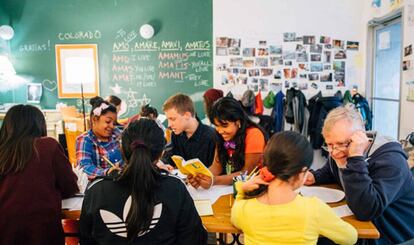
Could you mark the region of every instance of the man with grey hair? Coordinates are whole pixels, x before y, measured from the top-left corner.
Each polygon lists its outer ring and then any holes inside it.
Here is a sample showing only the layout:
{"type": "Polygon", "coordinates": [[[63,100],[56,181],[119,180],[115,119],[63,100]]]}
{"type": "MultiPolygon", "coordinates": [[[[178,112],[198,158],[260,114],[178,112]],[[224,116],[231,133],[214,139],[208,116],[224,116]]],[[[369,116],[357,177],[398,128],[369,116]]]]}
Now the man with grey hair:
{"type": "Polygon", "coordinates": [[[347,204],[358,219],[372,221],[380,232],[380,239],[371,242],[375,244],[394,244],[403,242],[414,238],[414,180],[409,170],[407,162],[407,156],[398,142],[392,141],[385,137],[371,133],[365,132],[362,119],[358,112],[352,107],[347,106],[336,108],[330,112],[325,120],[322,132],[326,144],[324,148],[329,152],[328,162],[320,169],[309,174],[305,185],[318,184],[337,183],[344,189],[347,204]]]}

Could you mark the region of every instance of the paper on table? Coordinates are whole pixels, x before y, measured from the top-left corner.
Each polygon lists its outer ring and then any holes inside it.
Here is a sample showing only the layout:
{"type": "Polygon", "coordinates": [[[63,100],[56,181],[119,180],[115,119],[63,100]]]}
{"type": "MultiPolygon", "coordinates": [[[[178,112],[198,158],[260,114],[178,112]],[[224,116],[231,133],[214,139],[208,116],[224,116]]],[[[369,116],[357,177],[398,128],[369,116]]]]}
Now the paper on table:
{"type": "Polygon", "coordinates": [[[199,215],[200,216],[204,216],[213,215],[213,213],[212,206],[210,200],[206,199],[208,200],[195,200],[194,203],[197,211],[199,215]]]}
{"type": "Polygon", "coordinates": [[[202,188],[195,189],[195,188],[190,185],[187,185],[187,189],[194,201],[195,200],[206,200],[206,199],[210,200],[211,204],[214,204],[220,196],[221,196],[234,193],[233,192],[233,186],[221,185],[215,185],[210,188],[210,189],[206,190],[202,188]]]}
{"type": "Polygon", "coordinates": [[[344,204],[346,205],[343,205],[332,208],[334,212],[335,212],[337,216],[342,217],[340,218],[348,216],[353,215],[353,213],[350,209],[348,205],[344,204]]]}
{"type": "Polygon", "coordinates": [[[83,201],[84,198],[80,196],[75,196],[77,197],[74,197],[62,200],[62,209],[77,210],[81,210],[83,201]]]}
{"type": "Polygon", "coordinates": [[[314,196],[320,199],[326,203],[332,203],[341,201],[345,196],[344,192],[340,190],[323,187],[315,186],[302,186],[302,187],[297,190],[303,195],[303,196],[308,197],[314,196]]]}

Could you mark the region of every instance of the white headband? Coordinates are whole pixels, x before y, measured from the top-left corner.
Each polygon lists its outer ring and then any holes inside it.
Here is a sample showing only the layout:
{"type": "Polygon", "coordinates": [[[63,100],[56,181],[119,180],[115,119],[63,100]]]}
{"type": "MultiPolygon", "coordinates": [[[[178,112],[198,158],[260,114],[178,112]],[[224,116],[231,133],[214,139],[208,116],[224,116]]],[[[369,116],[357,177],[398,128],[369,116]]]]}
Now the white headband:
{"type": "Polygon", "coordinates": [[[99,117],[101,115],[102,111],[108,108],[110,106],[105,103],[103,101],[100,106],[94,109],[93,112],[94,115],[99,117]]]}

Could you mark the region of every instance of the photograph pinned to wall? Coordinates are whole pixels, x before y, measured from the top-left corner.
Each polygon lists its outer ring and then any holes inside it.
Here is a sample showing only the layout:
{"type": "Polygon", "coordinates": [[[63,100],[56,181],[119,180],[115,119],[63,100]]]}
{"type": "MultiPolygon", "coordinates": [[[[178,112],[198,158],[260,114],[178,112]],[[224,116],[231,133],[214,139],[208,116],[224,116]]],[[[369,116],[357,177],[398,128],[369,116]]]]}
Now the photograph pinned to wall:
{"type": "Polygon", "coordinates": [[[263,92],[267,92],[269,88],[269,83],[268,79],[259,79],[260,90],[263,92]]]}
{"type": "Polygon", "coordinates": [[[230,58],[230,67],[243,67],[243,59],[241,58],[230,58]]]}
{"type": "Polygon", "coordinates": [[[390,4],[390,7],[393,9],[397,8],[401,5],[401,1],[403,0],[389,0],[390,4]]]}
{"type": "Polygon", "coordinates": [[[315,81],[319,80],[319,74],[317,73],[309,73],[308,76],[309,81],[315,81]]]}
{"type": "Polygon", "coordinates": [[[305,73],[301,73],[300,75],[299,73],[299,78],[302,79],[307,79],[307,74],[305,73]]]}
{"type": "Polygon", "coordinates": [[[255,55],[255,48],[244,48],[243,51],[243,57],[254,57],[255,55]]]}
{"type": "Polygon", "coordinates": [[[221,85],[225,85],[229,84],[229,81],[227,75],[222,75],[221,78],[221,85]]]}
{"type": "Polygon", "coordinates": [[[240,48],[238,47],[231,47],[227,49],[229,50],[228,51],[229,55],[240,55],[240,48]]]}
{"type": "Polygon", "coordinates": [[[252,78],[248,78],[248,84],[258,84],[258,78],[256,78],[250,77],[252,78]]]}
{"type": "Polygon", "coordinates": [[[292,61],[290,60],[288,60],[284,62],[284,65],[287,66],[292,66],[292,61]]]}
{"type": "Polygon", "coordinates": [[[268,58],[256,58],[255,65],[259,67],[268,67],[268,58]]]}
{"type": "Polygon", "coordinates": [[[305,63],[299,63],[298,66],[299,69],[304,71],[308,71],[308,65],[305,63]]]}
{"type": "Polygon", "coordinates": [[[330,85],[326,85],[326,90],[333,90],[333,85],[332,85],[328,84],[330,85]]]}
{"type": "Polygon", "coordinates": [[[250,84],[249,86],[248,84],[248,89],[254,91],[254,92],[258,92],[259,88],[258,90],[259,85],[257,84],[250,84]]]}
{"type": "Polygon", "coordinates": [[[335,72],[345,72],[345,61],[333,61],[333,68],[335,72]]]}
{"type": "Polygon", "coordinates": [[[325,44],[324,48],[325,46],[325,49],[332,49],[332,45],[330,44],[325,44]]]}
{"type": "Polygon", "coordinates": [[[281,56],[276,56],[274,57],[270,57],[270,66],[284,65],[283,64],[283,60],[281,56]]]}
{"type": "Polygon", "coordinates": [[[281,79],[282,75],[282,71],[281,70],[277,70],[274,75],[274,79],[278,79],[276,80],[281,79]]]}
{"type": "Polygon", "coordinates": [[[323,54],[323,62],[326,63],[331,63],[331,56],[332,52],[330,51],[324,51],[323,54]]]}
{"type": "Polygon", "coordinates": [[[404,61],[403,62],[403,68],[402,66],[403,71],[407,71],[412,69],[413,67],[413,60],[406,60],[404,61]]]}
{"type": "Polygon", "coordinates": [[[295,60],[296,58],[296,53],[293,51],[286,51],[283,55],[283,59],[288,60],[295,60]]]}
{"type": "Polygon", "coordinates": [[[345,82],[345,72],[335,72],[334,75],[334,80],[337,82],[341,81],[345,82]]]}
{"type": "Polygon", "coordinates": [[[320,76],[320,81],[323,82],[332,82],[332,73],[322,73],[320,76]]]}
{"type": "Polygon", "coordinates": [[[311,85],[312,88],[317,89],[318,89],[318,85],[316,83],[312,82],[311,85]]]}
{"type": "Polygon", "coordinates": [[[334,53],[334,59],[346,59],[346,50],[335,50],[334,53]]]}
{"type": "Polygon", "coordinates": [[[297,53],[297,56],[296,61],[299,62],[308,62],[308,53],[307,55],[306,51],[305,51],[301,53],[297,53]]]}
{"type": "Polygon", "coordinates": [[[283,33],[283,41],[286,42],[294,42],[296,39],[296,33],[294,32],[287,32],[283,33]]]}
{"type": "Polygon", "coordinates": [[[227,56],[228,54],[228,49],[225,47],[216,47],[216,55],[219,56],[227,56]]]}
{"type": "Polygon", "coordinates": [[[303,36],[303,44],[307,45],[311,45],[316,43],[315,36],[303,36]]]}
{"type": "Polygon", "coordinates": [[[216,47],[228,47],[228,38],[226,37],[220,37],[216,38],[216,47]]]}
{"type": "Polygon", "coordinates": [[[283,70],[284,78],[286,79],[290,79],[291,77],[291,69],[289,68],[284,68],[283,70]]]}
{"type": "Polygon", "coordinates": [[[323,45],[319,44],[314,44],[310,46],[310,52],[313,53],[320,53],[318,54],[322,53],[323,45]]]}
{"type": "Polygon", "coordinates": [[[331,37],[325,36],[321,36],[320,39],[320,43],[323,44],[330,44],[331,42],[331,37]]]}
{"type": "Polygon", "coordinates": [[[249,60],[243,60],[243,67],[247,67],[247,68],[255,66],[254,65],[254,60],[247,59],[249,60]]]}
{"type": "Polygon", "coordinates": [[[270,55],[275,55],[282,54],[282,50],[283,50],[281,45],[270,45],[269,47],[269,51],[270,55]]]}
{"type": "Polygon", "coordinates": [[[411,55],[413,51],[412,48],[412,44],[409,45],[404,48],[404,57],[411,55]]]}
{"type": "Polygon", "coordinates": [[[231,38],[229,38],[228,41],[228,47],[240,47],[241,45],[241,39],[231,38]]]}
{"type": "Polygon", "coordinates": [[[380,8],[381,6],[381,0],[372,0],[371,6],[375,8],[380,8]]]}
{"type": "Polygon", "coordinates": [[[242,75],[246,75],[247,73],[247,69],[243,68],[241,69],[240,70],[240,74],[242,75]]]}
{"type": "Polygon", "coordinates": [[[293,81],[292,84],[293,89],[294,88],[298,88],[298,86],[297,82],[293,81]]]}
{"type": "Polygon", "coordinates": [[[40,83],[28,83],[27,86],[27,102],[30,103],[40,103],[41,98],[42,94],[42,84],[40,83]]]}
{"type": "Polygon", "coordinates": [[[336,49],[344,49],[344,43],[346,43],[342,40],[335,40],[334,38],[333,43],[333,47],[336,49]]]}
{"type": "Polygon", "coordinates": [[[227,68],[227,64],[225,63],[219,63],[218,65],[217,63],[216,70],[219,71],[225,71],[227,68]]]}
{"type": "Polygon", "coordinates": [[[236,75],[239,74],[239,69],[237,68],[233,68],[232,71],[232,73],[236,75]]]}
{"type": "Polygon", "coordinates": [[[308,88],[308,83],[306,82],[302,82],[298,84],[298,86],[299,90],[307,90],[308,88]]]}
{"type": "Polygon", "coordinates": [[[320,62],[321,60],[321,54],[311,54],[311,61],[316,62],[314,61],[320,62]]]}
{"type": "Polygon", "coordinates": [[[258,48],[258,56],[268,56],[269,54],[268,48],[258,48]]]}
{"type": "Polygon", "coordinates": [[[301,44],[297,44],[296,47],[296,52],[305,52],[303,51],[307,52],[306,51],[305,47],[301,44]]]}
{"type": "Polygon", "coordinates": [[[324,66],[324,70],[331,70],[332,68],[333,67],[329,64],[325,64],[324,66]]]}
{"type": "Polygon", "coordinates": [[[275,94],[280,91],[282,90],[282,83],[269,83],[269,90],[274,92],[275,94]]]}
{"type": "Polygon", "coordinates": [[[342,80],[338,80],[336,86],[339,87],[345,87],[345,82],[342,80]]]}
{"type": "Polygon", "coordinates": [[[323,64],[321,63],[311,63],[310,66],[310,71],[313,72],[319,72],[323,71],[323,64]]]}
{"type": "Polygon", "coordinates": [[[267,45],[267,41],[263,40],[259,40],[259,46],[266,46],[267,45]]]}
{"type": "Polygon", "coordinates": [[[271,76],[273,73],[273,69],[266,68],[262,68],[261,71],[261,76],[271,76]]]}
{"type": "Polygon", "coordinates": [[[301,36],[297,36],[295,39],[296,42],[303,42],[303,37],[301,36]]]}
{"type": "Polygon", "coordinates": [[[284,86],[285,88],[289,88],[290,86],[290,82],[287,80],[284,81],[284,86]]]}
{"type": "Polygon", "coordinates": [[[359,50],[359,42],[353,41],[347,41],[346,49],[349,50],[355,51],[359,50]]]}
{"type": "Polygon", "coordinates": [[[293,79],[297,77],[298,72],[298,68],[293,68],[291,71],[291,78],[293,79]]]}
{"type": "Polygon", "coordinates": [[[249,75],[250,77],[259,76],[260,74],[260,70],[258,69],[249,69],[249,75]]]}
{"type": "Polygon", "coordinates": [[[249,78],[242,76],[244,77],[240,76],[236,79],[236,80],[238,84],[246,85],[247,83],[247,79],[249,78]]]}

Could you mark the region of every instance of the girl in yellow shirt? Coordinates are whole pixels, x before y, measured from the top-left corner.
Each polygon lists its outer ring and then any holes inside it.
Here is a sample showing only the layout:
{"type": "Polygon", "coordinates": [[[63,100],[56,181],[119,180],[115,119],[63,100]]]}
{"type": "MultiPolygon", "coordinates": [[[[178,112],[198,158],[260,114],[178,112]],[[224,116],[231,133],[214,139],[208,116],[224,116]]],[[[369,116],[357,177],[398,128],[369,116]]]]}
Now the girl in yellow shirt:
{"type": "Polygon", "coordinates": [[[264,167],[261,171],[260,175],[244,183],[236,183],[236,188],[238,192],[235,203],[232,209],[231,219],[233,224],[244,232],[245,244],[316,244],[319,236],[326,237],[338,244],[354,244],[357,240],[357,233],[355,229],[336,215],[328,205],[316,198],[302,197],[294,191],[303,185],[308,170],[313,160],[313,150],[306,138],[298,133],[290,131],[286,131],[274,135],[267,144],[264,154],[264,167]]]}

